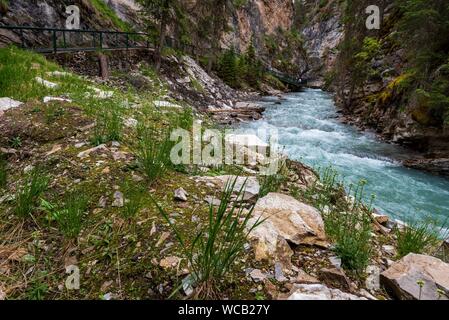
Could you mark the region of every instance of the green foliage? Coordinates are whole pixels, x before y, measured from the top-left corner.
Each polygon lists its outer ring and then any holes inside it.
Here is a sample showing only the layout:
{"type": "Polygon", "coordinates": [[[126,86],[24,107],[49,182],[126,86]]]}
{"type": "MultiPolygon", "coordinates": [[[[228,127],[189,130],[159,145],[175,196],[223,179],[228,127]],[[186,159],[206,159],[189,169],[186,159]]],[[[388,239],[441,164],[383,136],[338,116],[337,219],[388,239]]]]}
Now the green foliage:
{"type": "Polygon", "coordinates": [[[35,208],[36,203],[40,195],[47,189],[49,181],[49,177],[45,175],[38,169],[33,169],[28,175],[23,186],[20,188],[18,190],[15,197],[15,212],[17,216],[24,218],[29,216],[35,208]]]}
{"type": "Polygon", "coordinates": [[[104,17],[109,19],[115,26],[121,30],[126,32],[130,32],[134,30],[133,29],[132,26],[128,23],[120,19],[117,15],[114,10],[109,7],[103,0],[92,0],[90,1],[97,11],[104,16],[104,17]]]}
{"type": "Polygon", "coordinates": [[[144,188],[139,185],[134,184],[131,182],[127,182],[124,187],[124,191],[125,201],[124,205],[121,211],[122,216],[126,219],[132,219],[136,217],[143,205],[143,199],[145,191],[144,188]]]}
{"type": "Polygon", "coordinates": [[[363,44],[361,50],[355,54],[355,72],[357,72],[357,77],[362,83],[369,78],[376,76],[376,72],[373,68],[371,63],[374,58],[378,55],[381,49],[381,45],[377,39],[372,37],[367,37],[363,40],[363,44]]]}
{"type": "Polygon", "coordinates": [[[264,176],[260,176],[259,179],[261,181],[261,185],[259,193],[259,196],[262,197],[266,196],[268,193],[273,192],[278,192],[282,185],[286,182],[287,178],[287,167],[285,162],[282,162],[282,163],[278,171],[274,174],[264,176]]]}
{"type": "Polygon", "coordinates": [[[9,8],[9,0],[0,0],[0,13],[4,13],[3,14],[7,13],[7,12],[9,8]]]}
{"type": "Polygon", "coordinates": [[[81,230],[84,216],[89,204],[89,197],[81,192],[71,192],[66,198],[64,202],[58,205],[54,205],[43,199],[41,201],[41,207],[47,214],[47,220],[56,222],[61,233],[66,237],[70,239],[74,239],[77,238],[81,230]]]}
{"type": "Polygon", "coordinates": [[[397,240],[398,259],[410,253],[423,254],[432,254],[438,247],[441,244],[442,240],[448,237],[449,233],[445,227],[446,224],[429,216],[421,220],[417,219],[408,219],[406,222],[406,226],[402,227],[396,227],[395,232],[397,240]]]}
{"type": "Polygon", "coordinates": [[[154,183],[158,179],[166,173],[172,165],[170,158],[170,153],[173,145],[174,145],[170,138],[170,128],[157,129],[156,127],[139,124],[138,129],[138,139],[136,151],[136,155],[139,165],[146,175],[150,184],[154,183]]]}
{"type": "Polygon", "coordinates": [[[225,83],[234,88],[241,88],[246,85],[254,88],[258,88],[260,80],[264,77],[263,67],[261,61],[257,58],[254,46],[251,43],[244,55],[240,56],[236,54],[234,49],[232,48],[224,52],[219,59],[218,66],[218,73],[220,77],[225,83]]]}
{"type": "Polygon", "coordinates": [[[91,103],[95,105],[91,110],[93,111],[93,115],[95,119],[95,125],[93,133],[92,142],[95,145],[99,145],[105,143],[109,141],[120,141],[122,136],[123,126],[123,120],[122,116],[123,112],[122,107],[119,102],[113,99],[108,101],[98,100],[91,103]]]}
{"type": "Polygon", "coordinates": [[[2,96],[9,97],[21,101],[25,101],[31,98],[43,96],[51,90],[37,83],[34,78],[38,76],[43,76],[42,73],[51,70],[53,71],[57,69],[56,65],[47,62],[43,56],[33,53],[18,49],[14,47],[0,48],[0,91],[2,96]]]}
{"type": "MultiPolygon", "coordinates": [[[[219,284],[227,275],[232,269],[237,258],[241,255],[244,250],[244,245],[248,240],[248,234],[264,221],[258,220],[252,224],[249,223],[254,206],[247,210],[237,201],[233,200],[233,190],[237,181],[237,177],[227,183],[221,197],[220,205],[216,208],[211,204],[209,208],[209,216],[208,223],[191,239],[186,239],[187,235],[182,233],[171,222],[168,214],[152,199],[161,214],[174,231],[183,251],[183,253],[189,262],[192,273],[192,279],[196,287],[196,297],[209,298],[217,297],[219,289],[219,284]]],[[[237,194],[236,199],[241,199],[245,188],[245,182],[237,194]]]]}
{"type": "Polygon", "coordinates": [[[237,87],[238,83],[238,74],[237,76],[238,68],[238,58],[233,48],[231,48],[222,55],[219,60],[218,70],[220,78],[227,84],[232,87],[237,87]]]}
{"type": "Polygon", "coordinates": [[[309,188],[304,195],[307,201],[311,203],[321,211],[324,219],[326,234],[335,244],[335,251],[342,261],[343,268],[359,273],[363,272],[368,263],[372,253],[372,245],[371,241],[372,223],[371,219],[372,203],[367,206],[363,203],[365,198],[364,192],[364,188],[366,181],[362,180],[354,187],[352,184],[346,191],[343,182],[339,180],[337,171],[331,167],[321,169],[320,179],[309,188]]]}

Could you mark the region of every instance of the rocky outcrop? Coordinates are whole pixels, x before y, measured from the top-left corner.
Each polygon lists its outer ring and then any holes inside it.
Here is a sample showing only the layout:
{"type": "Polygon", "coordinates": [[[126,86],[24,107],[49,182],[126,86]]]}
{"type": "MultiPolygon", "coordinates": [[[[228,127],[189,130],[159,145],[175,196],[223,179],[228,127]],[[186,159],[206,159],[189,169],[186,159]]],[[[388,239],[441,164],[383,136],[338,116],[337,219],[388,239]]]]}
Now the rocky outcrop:
{"type": "Polygon", "coordinates": [[[397,298],[403,300],[415,299],[424,300],[449,300],[449,264],[445,263],[439,259],[434,257],[411,253],[400,260],[396,262],[388,269],[381,274],[381,283],[397,298]]]}
{"type": "Polygon", "coordinates": [[[326,239],[323,220],[319,212],[314,208],[302,203],[290,196],[278,193],[269,193],[268,195],[258,200],[253,212],[253,216],[248,223],[248,226],[252,226],[258,221],[264,221],[261,225],[257,226],[250,234],[250,238],[254,244],[256,260],[265,260],[274,261],[279,260],[289,265],[292,252],[289,247],[289,243],[296,245],[304,244],[326,246],[326,239]]]}

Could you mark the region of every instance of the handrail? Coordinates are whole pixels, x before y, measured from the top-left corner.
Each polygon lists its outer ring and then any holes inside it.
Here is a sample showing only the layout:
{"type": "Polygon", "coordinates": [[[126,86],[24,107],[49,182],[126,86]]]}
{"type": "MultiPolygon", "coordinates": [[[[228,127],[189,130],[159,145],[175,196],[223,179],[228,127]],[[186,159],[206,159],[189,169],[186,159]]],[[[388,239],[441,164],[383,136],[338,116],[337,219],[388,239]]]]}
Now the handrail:
{"type": "MultiPolygon", "coordinates": [[[[43,53],[54,53],[63,52],[86,51],[107,50],[150,49],[150,34],[142,32],[129,32],[105,30],[93,30],[71,29],[25,26],[12,26],[0,25],[0,29],[4,29],[18,31],[20,35],[22,48],[26,49],[25,38],[23,32],[28,31],[52,32],[51,42],[52,44],[50,48],[34,48],[33,50],[43,53]],[[73,33],[88,34],[92,35],[92,41],[91,46],[77,47],[71,47],[67,46],[67,40],[66,33],[73,33]],[[145,45],[134,45],[129,41],[137,39],[131,39],[135,36],[146,38],[145,45]],[[106,35],[115,35],[116,46],[111,46],[105,41],[106,35]],[[62,33],[62,40],[63,46],[58,45],[58,40],[57,33],[62,33]],[[124,45],[119,43],[118,36],[125,36],[124,45]],[[95,38],[99,34],[99,41],[95,38]]],[[[180,46],[176,40],[167,36],[165,46],[173,48],[180,48],[192,55],[196,55],[204,50],[188,44],[183,44],[180,46]]],[[[300,86],[304,84],[305,80],[292,78],[271,68],[266,67],[265,71],[273,75],[283,82],[295,86],[300,86]]]]}

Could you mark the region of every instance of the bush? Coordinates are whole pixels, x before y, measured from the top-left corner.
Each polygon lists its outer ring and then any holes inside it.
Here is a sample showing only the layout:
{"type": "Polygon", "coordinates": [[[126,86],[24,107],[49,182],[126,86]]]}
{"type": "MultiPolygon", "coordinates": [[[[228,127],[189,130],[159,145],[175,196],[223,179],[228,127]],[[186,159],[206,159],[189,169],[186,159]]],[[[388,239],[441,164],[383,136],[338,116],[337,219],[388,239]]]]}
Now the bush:
{"type": "Polygon", "coordinates": [[[406,226],[402,228],[396,228],[397,245],[398,255],[399,258],[403,257],[410,253],[422,254],[423,253],[430,254],[438,248],[444,238],[448,237],[448,231],[444,232],[445,228],[445,223],[441,224],[440,221],[429,216],[422,220],[414,220],[408,219],[406,226]]]}
{"type": "MultiPolygon", "coordinates": [[[[218,296],[219,289],[218,284],[231,270],[236,260],[244,250],[244,245],[247,241],[248,234],[264,221],[257,220],[254,225],[248,226],[248,222],[251,216],[254,206],[247,211],[241,206],[238,201],[232,200],[233,192],[237,179],[236,177],[233,181],[229,180],[221,196],[221,200],[218,208],[214,208],[212,204],[209,207],[208,221],[205,227],[200,230],[193,239],[186,239],[186,235],[181,233],[171,222],[167,213],[152,199],[152,200],[165,220],[169,223],[180,243],[184,254],[188,260],[192,271],[192,279],[196,286],[196,297],[210,298],[218,296]]],[[[241,199],[246,183],[242,185],[235,199],[241,199]]]]}
{"type": "Polygon", "coordinates": [[[45,175],[38,169],[33,169],[28,176],[26,180],[24,185],[17,191],[16,198],[16,202],[15,213],[20,217],[27,217],[31,214],[40,195],[47,189],[49,181],[49,177],[45,175]]]}

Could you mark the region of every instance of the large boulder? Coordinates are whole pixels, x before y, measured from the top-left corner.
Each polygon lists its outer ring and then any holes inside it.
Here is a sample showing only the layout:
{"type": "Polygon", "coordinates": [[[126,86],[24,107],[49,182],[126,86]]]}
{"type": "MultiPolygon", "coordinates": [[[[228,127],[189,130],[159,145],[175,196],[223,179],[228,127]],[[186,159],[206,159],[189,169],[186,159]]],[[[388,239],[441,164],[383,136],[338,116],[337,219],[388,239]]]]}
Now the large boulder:
{"type": "Polygon", "coordinates": [[[366,298],[360,297],[347,293],[340,291],[342,290],[328,288],[327,286],[320,284],[295,284],[289,294],[285,296],[281,296],[280,299],[285,300],[367,300],[366,298]]]}
{"type": "Polygon", "coordinates": [[[248,226],[252,226],[258,220],[263,222],[250,233],[249,237],[254,244],[256,260],[264,260],[275,261],[282,260],[286,261],[288,256],[291,257],[292,251],[287,249],[290,243],[297,245],[303,244],[327,246],[323,220],[318,210],[297,200],[290,196],[278,193],[269,193],[268,195],[258,200],[253,212],[253,217],[248,221],[248,226]]]}
{"type": "Polygon", "coordinates": [[[380,278],[381,282],[396,298],[404,300],[416,299],[427,300],[448,300],[449,294],[449,265],[437,258],[425,255],[415,254],[411,253],[395,263],[388,269],[382,273],[380,278]]]}

